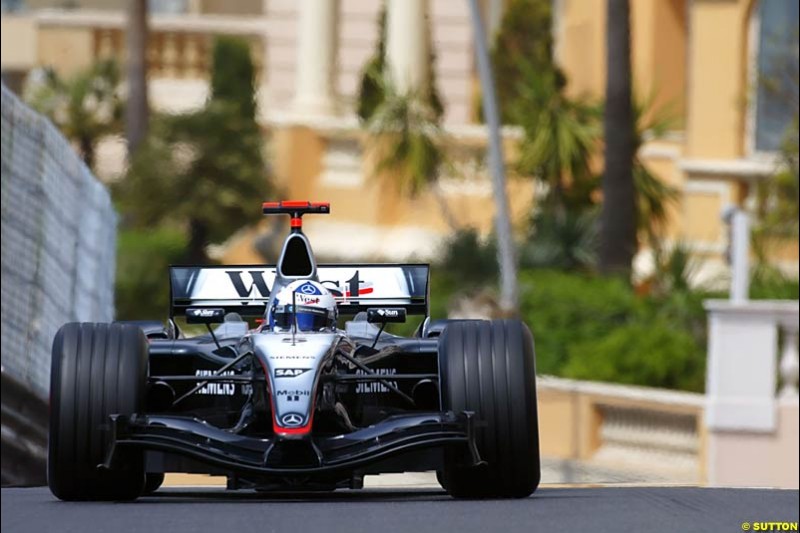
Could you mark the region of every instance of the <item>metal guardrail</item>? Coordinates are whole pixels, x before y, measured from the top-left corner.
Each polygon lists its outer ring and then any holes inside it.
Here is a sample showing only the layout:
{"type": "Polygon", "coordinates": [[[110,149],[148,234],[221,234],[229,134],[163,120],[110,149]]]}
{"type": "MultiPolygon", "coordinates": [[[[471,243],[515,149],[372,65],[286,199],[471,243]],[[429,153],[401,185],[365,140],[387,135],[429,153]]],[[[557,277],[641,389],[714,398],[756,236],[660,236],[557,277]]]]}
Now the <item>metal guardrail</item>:
{"type": "Polygon", "coordinates": [[[46,401],[34,393],[22,382],[3,371],[1,388],[2,394],[2,424],[1,428],[2,470],[1,481],[3,486],[29,486],[46,484],[46,476],[48,406],[46,401]]]}
{"type": "Polygon", "coordinates": [[[63,323],[73,321],[109,321],[113,319],[116,242],[116,215],[107,190],[82,162],[68,142],[48,120],[28,107],[3,85],[1,131],[2,172],[1,233],[2,262],[0,352],[2,364],[2,483],[42,482],[44,474],[43,444],[46,440],[47,405],[51,360],[51,346],[57,330],[63,323]]]}

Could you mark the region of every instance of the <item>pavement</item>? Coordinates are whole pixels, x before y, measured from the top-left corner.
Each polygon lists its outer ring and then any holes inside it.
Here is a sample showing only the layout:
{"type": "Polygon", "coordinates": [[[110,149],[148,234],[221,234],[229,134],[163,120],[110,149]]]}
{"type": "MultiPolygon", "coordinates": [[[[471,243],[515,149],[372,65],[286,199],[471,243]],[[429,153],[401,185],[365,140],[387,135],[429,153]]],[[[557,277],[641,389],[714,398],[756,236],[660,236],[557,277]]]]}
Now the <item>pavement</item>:
{"type": "Polygon", "coordinates": [[[532,497],[518,500],[461,501],[452,499],[440,489],[415,486],[415,482],[408,480],[406,487],[373,486],[360,491],[339,491],[331,493],[280,493],[226,492],[220,487],[167,487],[131,503],[71,503],[58,501],[44,488],[3,488],[0,527],[3,533],[28,532],[90,533],[95,532],[173,532],[214,533],[335,531],[384,533],[405,532],[534,532],[541,531],[610,533],[677,532],[681,533],[797,530],[799,498],[797,490],[745,489],[647,486],[540,487],[532,497]]]}

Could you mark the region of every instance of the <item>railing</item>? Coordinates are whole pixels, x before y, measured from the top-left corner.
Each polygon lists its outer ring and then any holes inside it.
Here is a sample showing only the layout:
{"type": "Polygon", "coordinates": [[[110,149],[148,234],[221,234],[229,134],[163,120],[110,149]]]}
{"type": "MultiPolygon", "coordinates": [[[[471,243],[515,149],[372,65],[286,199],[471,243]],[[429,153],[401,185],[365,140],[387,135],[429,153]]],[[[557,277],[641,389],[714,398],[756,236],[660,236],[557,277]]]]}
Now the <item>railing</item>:
{"type": "MultiPolygon", "coordinates": [[[[237,35],[249,41],[257,78],[261,75],[264,52],[264,20],[260,17],[251,18],[227,16],[175,15],[159,15],[151,17],[147,52],[148,72],[151,77],[202,79],[207,77],[211,62],[212,39],[217,35],[237,35]]],[[[94,60],[115,59],[121,63],[125,60],[125,16],[120,12],[43,10],[36,13],[36,21],[42,33],[52,29],[71,28],[90,32],[94,60]]]]}
{"type": "Polygon", "coordinates": [[[708,482],[713,485],[786,487],[796,489],[800,481],[798,471],[798,454],[800,450],[800,429],[798,425],[798,320],[800,316],[800,304],[796,301],[724,301],[710,301],[705,303],[709,314],[709,340],[707,382],[706,419],[709,455],[708,482]]]}
{"type": "Polygon", "coordinates": [[[544,458],[569,460],[585,473],[574,480],[588,482],[613,482],[626,481],[649,482],[698,483],[704,480],[705,466],[703,412],[704,397],[700,394],[632,386],[569,380],[550,376],[539,376],[538,385],[541,448],[544,458]]]}
{"type": "Polygon", "coordinates": [[[796,399],[798,395],[798,321],[800,305],[797,301],[749,301],[737,302],[714,300],[705,303],[709,316],[709,347],[707,377],[707,422],[710,428],[725,430],[774,431],[776,427],[776,393],[779,398],[796,399]]]}

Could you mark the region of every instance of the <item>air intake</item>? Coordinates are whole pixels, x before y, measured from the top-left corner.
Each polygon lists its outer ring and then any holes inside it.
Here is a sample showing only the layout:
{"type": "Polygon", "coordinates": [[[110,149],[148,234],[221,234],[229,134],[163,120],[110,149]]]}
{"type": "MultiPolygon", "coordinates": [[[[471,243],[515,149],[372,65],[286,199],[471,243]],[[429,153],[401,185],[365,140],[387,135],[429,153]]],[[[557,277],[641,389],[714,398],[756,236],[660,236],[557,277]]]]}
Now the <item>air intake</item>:
{"type": "Polygon", "coordinates": [[[285,242],[278,264],[278,271],[280,275],[285,278],[309,278],[315,275],[315,266],[309,243],[305,236],[300,233],[293,233],[288,236],[285,242]]]}

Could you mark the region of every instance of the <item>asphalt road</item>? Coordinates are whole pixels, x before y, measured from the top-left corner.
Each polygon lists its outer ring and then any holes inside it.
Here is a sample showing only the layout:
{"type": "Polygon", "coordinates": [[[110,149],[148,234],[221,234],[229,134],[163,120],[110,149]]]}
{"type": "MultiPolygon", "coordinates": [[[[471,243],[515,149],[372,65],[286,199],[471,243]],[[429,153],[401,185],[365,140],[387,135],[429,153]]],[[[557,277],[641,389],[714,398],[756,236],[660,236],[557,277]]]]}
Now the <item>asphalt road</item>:
{"type": "Polygon", "coordinates": [[[148,532],[237,533],[363,531],[375,533],[412,532],[504,533],[513,532],[667,532],[671,533],[708,532],[741,532],[745,521],[755,531],[755,522],[798,522],[798,490],[726,489],[676,487],[631,487],[551,488],[543,487],[531,499],[492,501],[455,501],[439,490],[372,489],[358,492],[341,492],[322,494],[261,494],[246,492],[227,493],[218,489],[166,489],[134,503],[67,503],[56,500],[46,488],[2,489],[2,533],[29,532],[124,533],[138,531],[148,532]]]}

